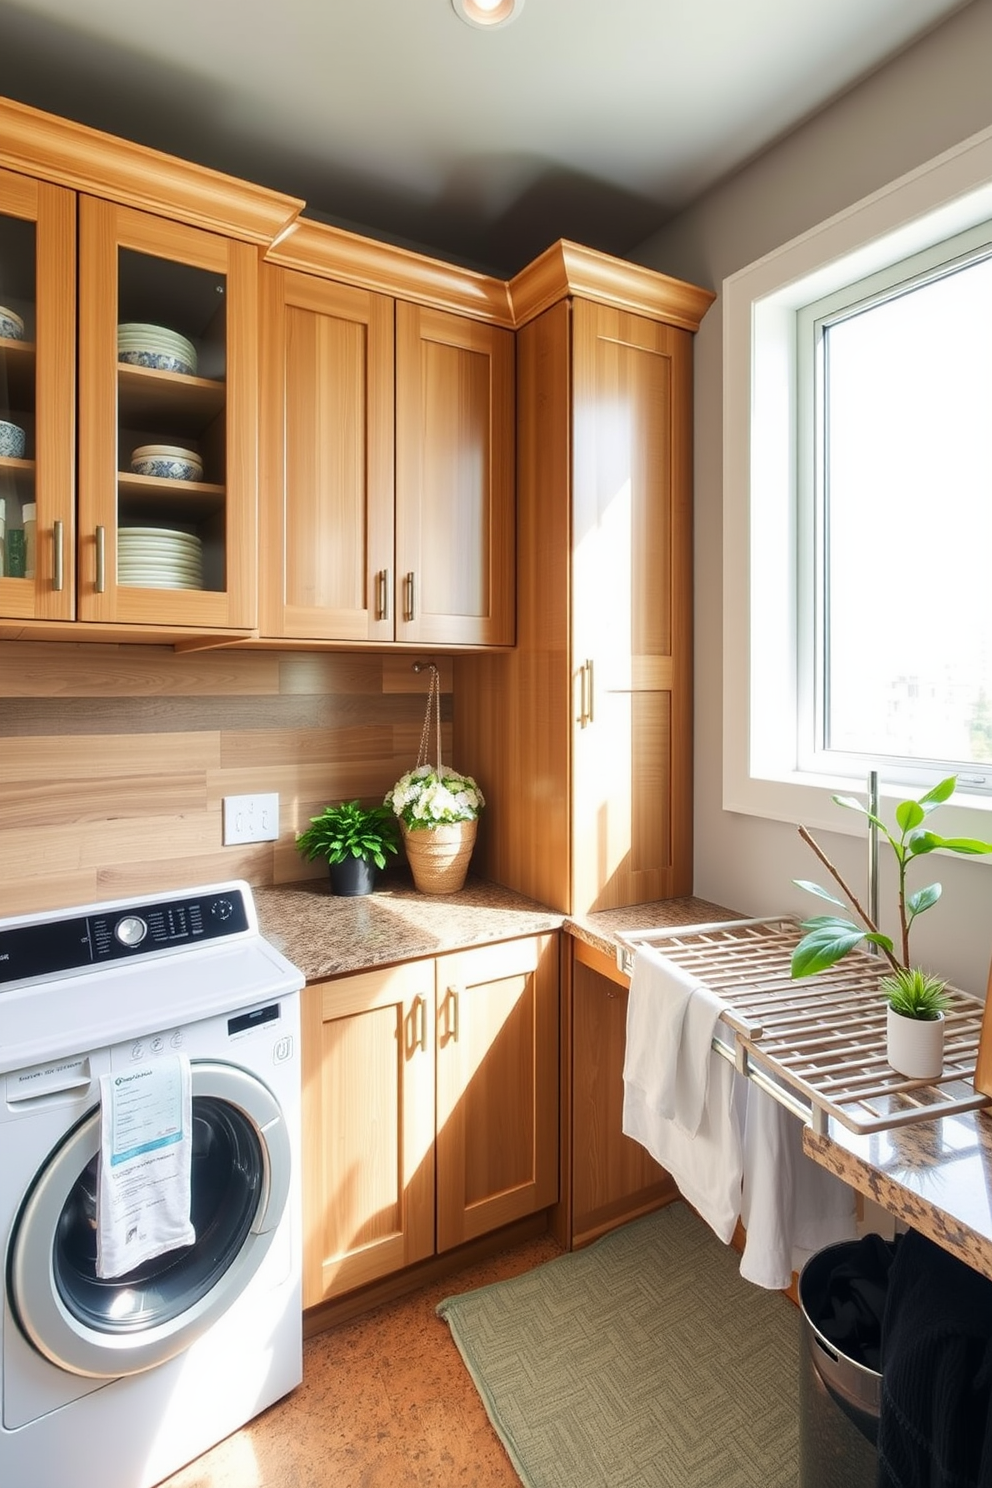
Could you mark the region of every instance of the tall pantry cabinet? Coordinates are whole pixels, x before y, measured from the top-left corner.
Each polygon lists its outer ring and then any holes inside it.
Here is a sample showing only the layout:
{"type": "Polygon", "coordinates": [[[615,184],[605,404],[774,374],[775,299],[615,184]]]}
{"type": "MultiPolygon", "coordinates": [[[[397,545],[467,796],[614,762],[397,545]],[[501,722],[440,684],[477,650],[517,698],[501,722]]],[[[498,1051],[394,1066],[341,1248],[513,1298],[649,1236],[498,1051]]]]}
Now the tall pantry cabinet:
{"type": "Polygon", "coordinates": [[[460,763],[484,782],[492,808],[481,823],[476,865],[485,875],[573,915],[691,893],[692,884],[691,500],[692,336],[713,297],[710,292],[567,243],[558,243],[510,284],[517,330],[517,648],[512,654],[460,660],[456,666],[456,736],[460,763]]]}

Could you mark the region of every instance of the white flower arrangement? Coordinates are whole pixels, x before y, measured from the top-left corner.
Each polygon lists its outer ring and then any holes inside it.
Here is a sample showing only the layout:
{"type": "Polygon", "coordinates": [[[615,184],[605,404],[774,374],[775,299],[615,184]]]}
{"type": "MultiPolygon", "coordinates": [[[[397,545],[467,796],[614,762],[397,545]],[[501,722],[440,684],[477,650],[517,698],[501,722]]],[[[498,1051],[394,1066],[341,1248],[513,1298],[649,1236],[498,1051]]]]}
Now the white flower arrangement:
{"type": "Polygon", "coordinates": [[[473,820],[485,804],[484,796],[473,778],[443,767],[439,770],[426,763],[403,775],[383,800],[410,830],[429,830],[438,826],[473,820]]]}

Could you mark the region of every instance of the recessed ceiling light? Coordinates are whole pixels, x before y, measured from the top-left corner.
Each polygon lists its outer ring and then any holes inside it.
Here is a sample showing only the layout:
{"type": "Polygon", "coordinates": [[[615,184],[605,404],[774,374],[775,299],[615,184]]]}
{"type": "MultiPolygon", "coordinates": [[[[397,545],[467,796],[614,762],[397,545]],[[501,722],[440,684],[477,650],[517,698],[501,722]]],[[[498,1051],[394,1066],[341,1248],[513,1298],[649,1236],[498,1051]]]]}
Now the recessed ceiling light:
{"type": "Polygon", "coordinates": [[[466,24],[481,28],[494,28],[508,24],[518,16],[524,7],[525,0],[451,0],[454,11],[466,24]]]}

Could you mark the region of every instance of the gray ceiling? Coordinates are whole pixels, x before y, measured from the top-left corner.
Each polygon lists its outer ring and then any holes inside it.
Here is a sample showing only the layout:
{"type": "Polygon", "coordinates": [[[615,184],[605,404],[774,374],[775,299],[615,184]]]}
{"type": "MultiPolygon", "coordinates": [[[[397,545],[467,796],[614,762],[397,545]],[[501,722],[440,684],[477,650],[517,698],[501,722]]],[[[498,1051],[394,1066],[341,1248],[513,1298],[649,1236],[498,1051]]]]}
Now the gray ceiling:
{"type": "Polygon", "coordinates": [[[512,273],[560,236],[623,255],[629,253],[689,201],[958,9],[964,0],[528,0],[516,21],[496,31],[469,28],[457,18],[448,0],[29,0],[0,0],[0,89],[6,96],[305,198],[312,215],[502,273],[512,273]]]}

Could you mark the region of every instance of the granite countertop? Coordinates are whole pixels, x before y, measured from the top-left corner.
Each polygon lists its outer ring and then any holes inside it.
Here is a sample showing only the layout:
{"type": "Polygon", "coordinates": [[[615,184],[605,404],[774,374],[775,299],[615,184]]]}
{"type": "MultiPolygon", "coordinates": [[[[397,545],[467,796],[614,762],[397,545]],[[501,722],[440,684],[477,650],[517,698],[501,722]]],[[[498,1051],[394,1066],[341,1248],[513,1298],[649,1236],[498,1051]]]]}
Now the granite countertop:
{"type": "Polygon", "coordinates": [[[639,928],[697,924],[736,917],[730,912],[704,900],[688,897],[577,916],[565,916],[496,884],[470,876],[461,892],[449,895],[426,895],[416,891],[408,874],[392,870],[384,884],[371,895],[352,898],[333,895],[325,878],[253,890],[260,927],[266,938],[299,967],[309,982],[473,946],[562,928],[611,957],[615,954],[615,935],[639,928]]]}
{"type": "Polygon", "coordinates": [[[409,876],[398,870],[390,872],[383,886],[370,895],[352,898],[333,895],[325,878],[253,890],[261,931],[311,982],[487,943],[558,930],[565,917],[495,884],[470,877],[461,891],[450,895],[426,895],[416,891],[409,876]]]}
{"type": "Polygon", "coordinates": [[[894,1215],[992,1280],[992,1115],[987,1109],[957,1114],[869,1135],[855,1134],[831,1119],[828,1134],[819,1134],[807,1127],[803,1134],[804,1149],[811,1158],[894,1215]]]}
{"type": "Polygon", "coordinates": [[[741,918],[740,914],[705,900],[693,897],[684,897],[566,917],[564,927],[570,934],[613,958],[616,951],[616,936],[641,930],[705,924],[741,918]]]}

